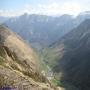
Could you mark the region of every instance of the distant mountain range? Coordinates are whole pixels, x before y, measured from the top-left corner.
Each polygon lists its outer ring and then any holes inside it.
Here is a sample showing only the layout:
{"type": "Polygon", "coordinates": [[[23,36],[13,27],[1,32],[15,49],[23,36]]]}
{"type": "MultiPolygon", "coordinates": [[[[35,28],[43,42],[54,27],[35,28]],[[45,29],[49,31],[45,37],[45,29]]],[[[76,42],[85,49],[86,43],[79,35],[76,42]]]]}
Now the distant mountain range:
{"type": "Polygon", "coordinates": [[[25,13],[24,15],[17,17],[11,18],[3,23],[8,26],[10,28],[15,32],[19,34],[23,39],[27,40],[27,42],[32,44],[33,47],[38,48],[38,49],[43,48],[51,44],[56,41],[67,33],[71,30],[76,27],[83,21],[87,18],[90,18],[90,14],[87,12],[83,12],[85,13],[82,13],[75,18],[73,16],[65,14],[65,15],[55,17],[42,15],[34,15],[36,14],[29,15],[25,13]]]}
{"type": "Polygon", "coordinates": [[[0,24],[1,24],[5,22],[9,19],[10,19],[10,17],[0,16],[0,24]]]}
{"type": "Polygon", "coordinates": [[[13,30],[13,31],[17,33],[26,40],[27,40],[27,42],[31,43],[33,47],[40,48],[42,48],[48,45],[50,45],[50,44],[58,39],[74,27],[76,26],[72,23],[74,23],[73,17],[69,15],[64,15],[59,17],[55,17],[40,15],[31,15],[25,14],[23,15],[15,18],[15,17],[8,20],[4,23],[6,25],[13,30]]]}

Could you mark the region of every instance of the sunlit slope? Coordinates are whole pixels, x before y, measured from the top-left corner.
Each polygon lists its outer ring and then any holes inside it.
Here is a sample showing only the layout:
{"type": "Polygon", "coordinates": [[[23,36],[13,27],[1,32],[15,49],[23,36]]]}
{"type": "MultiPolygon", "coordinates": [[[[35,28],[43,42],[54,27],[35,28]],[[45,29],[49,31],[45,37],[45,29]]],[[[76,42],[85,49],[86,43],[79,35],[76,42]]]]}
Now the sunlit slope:
{"type": "Polygon", "coordinates": [[[27,86],[24,88],[28,88],[26,90],[30,89],[31,90],[41,90],[45,89],[50,90],[54,90],[54,89],[53,85],[52,87],[49,81],[41,74],[38,68],[38,63],[37,59],[38,60],[32,48],[30,47],[26,44],[25,43],[19,36],[10,31],[7,27],[0,25],[0,87],[16,87],[21,88],[25,86],[27,86]]]}

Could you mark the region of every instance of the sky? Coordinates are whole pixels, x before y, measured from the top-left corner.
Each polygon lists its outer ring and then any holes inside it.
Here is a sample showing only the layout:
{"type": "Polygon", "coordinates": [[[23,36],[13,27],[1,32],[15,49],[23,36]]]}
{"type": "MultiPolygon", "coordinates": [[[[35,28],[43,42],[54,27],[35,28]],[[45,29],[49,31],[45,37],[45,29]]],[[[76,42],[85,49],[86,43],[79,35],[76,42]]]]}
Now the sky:
{"type": "Polygon", "coordinates": [[[77,15],[81,12],[88,11],[90,11],[90,0],[0,0],[0,16],[18,16],[24,14],[22,13],[34,14],[49,15],[54,15],[52,16],[60,15],[64,14],[77,15]]]}

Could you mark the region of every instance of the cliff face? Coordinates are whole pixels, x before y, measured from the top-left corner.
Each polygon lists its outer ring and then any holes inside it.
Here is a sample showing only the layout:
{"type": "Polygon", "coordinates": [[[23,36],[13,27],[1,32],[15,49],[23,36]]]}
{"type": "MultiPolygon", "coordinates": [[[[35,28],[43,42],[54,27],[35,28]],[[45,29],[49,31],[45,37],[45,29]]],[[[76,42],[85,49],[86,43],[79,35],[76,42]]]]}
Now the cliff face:
{"type": "Polygon", "coordinates": [[[37,68],[37,59],[34,52],[33,52],[32,48],[25,44],[25,42],[18,36],[12,32],[6,27],[2,26],[0,26],[0,87],[5,87],[18,88],[18,90],[22,90],[22,88],[26,90],[54,90],[54,89],[46,78],[41,74],[40,73],[37,68]]]}

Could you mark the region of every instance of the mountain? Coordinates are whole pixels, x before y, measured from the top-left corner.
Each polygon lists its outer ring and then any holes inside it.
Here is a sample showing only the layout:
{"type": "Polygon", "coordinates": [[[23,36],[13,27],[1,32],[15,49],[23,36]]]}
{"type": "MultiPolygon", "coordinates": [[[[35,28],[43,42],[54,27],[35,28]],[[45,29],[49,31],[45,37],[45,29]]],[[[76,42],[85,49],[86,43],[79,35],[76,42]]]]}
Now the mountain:
{"type": "Polygon", "coordinates": [[[21,16],[12,18],[5,22],[4,24],[11,28],[13,31],[17,33],[35,48],[41,49],[39,48],[45,48],[41,51],[41,54],[43,54],[44,60],[48,65],[52,67],[55,73],[59,73],[61,75],[57,75],[60,79],[61,80],[65,82],[67,81],[68,83],[72,84],[76,87],[82,89],[82,90],[87,87],[87,89],[89,88],[86,83],[88,82],[84,80],[88,79],[87,76],[89,71],[87,71],[89,65],[87,65],[89,56],[88,57],[89,51],[89,49],[87,43],[89,44],[89,20],[86,18],[90,18],[90,13],[88,12],[85,12],[81,13],[75,18],[69,15],[63,15],[58,17],[54,17],[41,15],[37,15],[33,14],[31,15],[25,14],[21,16]],[[84,72],[82,68],[83,68],[88,72],[84,72]],[[46,48],[44,47],[47,47],[49,44],[49,48],[46,48]],[[82,76],[81,78],[81,74],[83,74],[82,76]],[[82,58],[82,63],[81,61],[82,58]],[[88,73],[86,74],[83,73],[88,73]],[[63,74],[63,78],[62,76],[63,74]],[[85,79],[83,78],[87,78],[85,79]]]}
{"type": "Polygon", "coordinates": [[[59,78],[63,83],[67,83],[76,87],[80,89],[78,90],[90,90],[90,61],[89,62],[90,58],[90,19],[87,19],[83,22],[77,27],[61,38],[56,42],[52,45],[50,46],[48,50],[49,52],[45,54],[46,59],[45,59],[47,63],[49,63],[52,67],[53,65],[53,69],[55,73],[58,73],[59,78]]]}
{"type": "Polygon", "coordinates": [[[41,74],[38,68],[38,61],[36,56],[32,48],[33,47],[27,46],[29,45],[25,44],[25,41],[20,38],[22,37],[20,37],[16,34],[9,30],[7,27],[0,25],[0,89],[2,88],[6,89],[4,88],[15,88],[13,89],[17,88],[17,90],[23,90],[21,89],[30,90],[56,90],[51,84],[49,80],[44,76],[41,74]]]}
{"type": "Polygon", "coordinates": [[[32,14],[33,15],[23,14],[25,15],[20,15],[22,16],[12,18],[5,22],[4,24],[10,28],[15,32],[19,34],[22,38],[32,45],[35,48],[39,48],[37,49],[43,48],[51,44],[51,43],[56,41],[57,40],[72,29],[74,26],[75,28],[74,19],[71,15],[64,15],[56,17],[42,15],[38,15],[32,14]]]}
{"type": "MultiPolygon", "coordinates": [[[[86,19],[90,18],[90,12],[88,11],[86,11],[81,13],[76,17],[74,17],[70,15],[65,14],[61,16],[57,16],[55,17],[51,16],[41,15],[34,14],[30,15],[26,13],[20,16],[14,17],[12,17],[8,20],[4,21],[4,24],[10,28],[15,32],[19,34],[22,38],[32,45],[33,47],[37,49],[41,49],[46,47],[56,41],[60,38],[66,34],[71,30],[76,27],[86,19]]],[[[1,21],[4,18],[0,18],[1,21]]]]}
{"type": "Polygon", "coordinates": [[[82,12],[76,17],[75,21],[75,24],[79,25],[81,23],[85,20],[88,19],[90,19],[90,11],[84,11],[86,12],[82,12]]]}
{"type": "Polygon", "coordinates": [[[5,22],[10,19],[10,17],[0,16],[0,24],[4,23],[5,22]]]}

